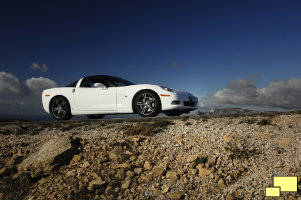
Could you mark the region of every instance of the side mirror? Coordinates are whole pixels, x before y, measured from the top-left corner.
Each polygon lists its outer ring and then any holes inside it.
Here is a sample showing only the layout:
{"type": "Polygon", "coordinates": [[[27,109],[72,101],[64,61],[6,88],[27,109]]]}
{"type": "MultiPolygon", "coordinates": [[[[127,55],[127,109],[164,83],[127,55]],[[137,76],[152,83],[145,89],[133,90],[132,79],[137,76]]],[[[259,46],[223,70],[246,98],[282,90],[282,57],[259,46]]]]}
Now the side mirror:
{"type": "Polygon", "coordinates": [[[94,83],[94,87],[96,88],[107,89],[107,87],[102,83],[94,83]]]}

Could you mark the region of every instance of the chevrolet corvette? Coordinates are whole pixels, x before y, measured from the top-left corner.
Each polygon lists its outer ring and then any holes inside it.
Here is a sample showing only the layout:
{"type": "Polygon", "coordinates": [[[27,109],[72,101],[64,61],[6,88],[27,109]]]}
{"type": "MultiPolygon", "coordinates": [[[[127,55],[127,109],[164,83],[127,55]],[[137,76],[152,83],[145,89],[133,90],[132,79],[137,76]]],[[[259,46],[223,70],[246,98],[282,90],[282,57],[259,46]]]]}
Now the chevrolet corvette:
{"type": "Polygon", "coordinates": [[[169,88],[167,87],[149,84],[136,84],[118,77],[103,75],[95,75],[82,78],[63,87],[47,89],[42,92],[42,102],[44,110],[52,115],[57,120],[68,120],[74,115],[87,115],[88,118],[93,119],[100,119],[105,116],[103,115],[136,113],[144,117],[154,117],[160,113],[164,113],[169,116],[178,116],[184,113],[187,113],[198,108],[198,98],[188,92],[169,88]]]}

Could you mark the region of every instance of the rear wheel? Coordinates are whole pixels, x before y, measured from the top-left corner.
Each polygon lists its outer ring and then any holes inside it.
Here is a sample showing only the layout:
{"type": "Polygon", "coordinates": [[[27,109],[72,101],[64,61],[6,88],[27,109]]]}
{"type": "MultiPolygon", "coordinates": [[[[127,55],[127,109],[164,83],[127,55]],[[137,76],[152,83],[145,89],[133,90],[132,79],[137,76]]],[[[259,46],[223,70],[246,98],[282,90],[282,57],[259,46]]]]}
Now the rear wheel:
{"type": "Polygon", "coordinates": [[[105,116],[101,114],[96,114],[94,115],[88,115],[86,116],[90,119],[101,119],[105,116]]]}
{"type": "Polygon", "coordinates": [[[139,93],[134,100],[134,108],[135,112],[144,117],[153,117],[159,114],[161,106],[161,103],[159,98],[155,92],[149,91],[143,91],[139,93]]]}
{"type": "Polygon", "coordinates": [[[169,111],[164,113],[168,116],[179,116],[183,114],[181,111],[169,111]]]}
{"type": "Polygon", "coordinates": [[[71,118],[72,116],[71,114],[70,105],[68,101],[65,97],[59,96],[61,97],[55,97],[51,102],[50,107],[50,111],[53,117],[57,120],[67,120],[71,118]]]}

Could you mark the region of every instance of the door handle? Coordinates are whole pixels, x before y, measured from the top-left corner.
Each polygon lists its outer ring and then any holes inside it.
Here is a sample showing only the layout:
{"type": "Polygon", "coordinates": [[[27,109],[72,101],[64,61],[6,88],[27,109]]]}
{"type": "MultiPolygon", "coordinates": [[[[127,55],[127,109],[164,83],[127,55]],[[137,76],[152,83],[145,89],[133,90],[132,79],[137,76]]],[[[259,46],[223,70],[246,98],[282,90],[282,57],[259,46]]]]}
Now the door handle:
{"type": "Polygon", "coordinates": [[[72,92],[73,94],[75,91],[75,89],[73,89],[72,92]]]}

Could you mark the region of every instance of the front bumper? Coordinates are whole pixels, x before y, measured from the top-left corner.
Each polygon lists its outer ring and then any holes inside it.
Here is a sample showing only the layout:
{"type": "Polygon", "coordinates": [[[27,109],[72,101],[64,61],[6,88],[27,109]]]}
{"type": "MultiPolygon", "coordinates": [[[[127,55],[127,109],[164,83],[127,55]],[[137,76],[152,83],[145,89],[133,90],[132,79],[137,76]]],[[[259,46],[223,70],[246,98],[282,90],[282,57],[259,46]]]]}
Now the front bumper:
{"type": "Polygon", "coordinates": [[[175,93],[170,93],[170,96],[160,96],[162,105],[162,110],[163,112],[169,110],[175,110],[190,111],[195,110],[199,108],[198,103],[198,98],[191,94],[187,92],[179,92],[175,93]]]}

